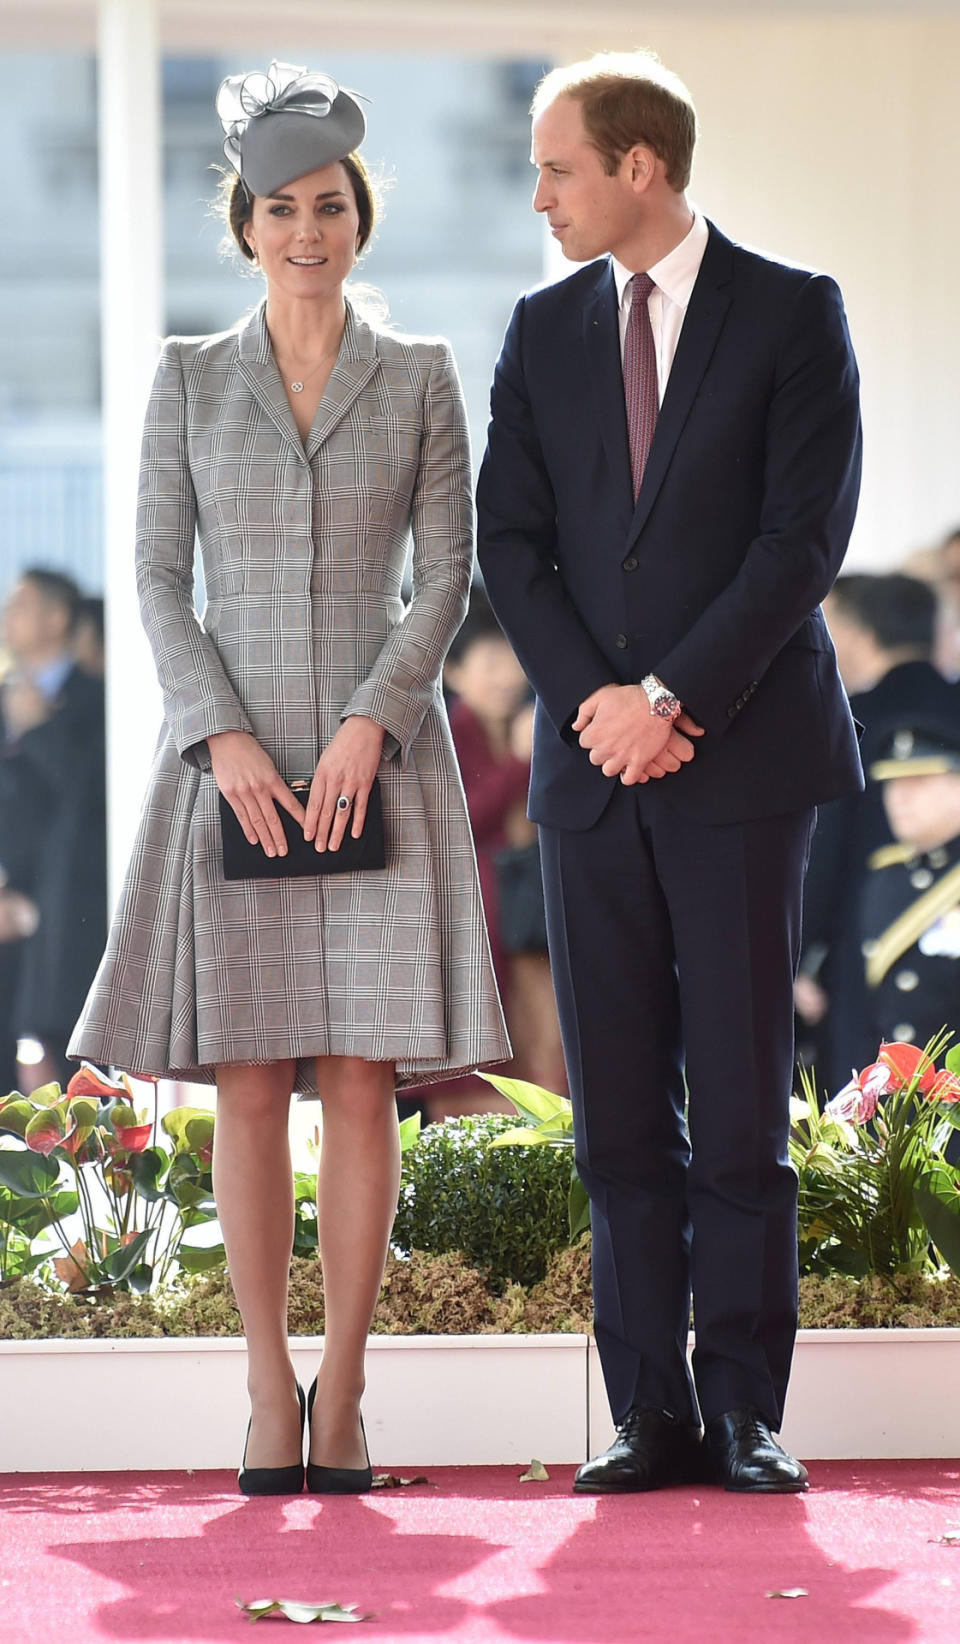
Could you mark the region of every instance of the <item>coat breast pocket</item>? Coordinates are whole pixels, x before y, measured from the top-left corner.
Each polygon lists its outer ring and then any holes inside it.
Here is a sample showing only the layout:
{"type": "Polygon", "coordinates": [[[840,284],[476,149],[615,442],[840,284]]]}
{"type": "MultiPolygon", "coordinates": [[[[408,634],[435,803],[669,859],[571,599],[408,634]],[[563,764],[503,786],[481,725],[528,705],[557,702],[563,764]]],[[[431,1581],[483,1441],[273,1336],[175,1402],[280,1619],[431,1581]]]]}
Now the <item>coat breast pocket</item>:
{"type": "Polygon", "coordinates": [[[399,416],[378,416],[367,419],[362,426],[361,438],[363,443],[361,457],[368,481],[372,489],[393,491],[399,488],[411,489],[419,466],[422,429],[416,420],[399,416]]]}

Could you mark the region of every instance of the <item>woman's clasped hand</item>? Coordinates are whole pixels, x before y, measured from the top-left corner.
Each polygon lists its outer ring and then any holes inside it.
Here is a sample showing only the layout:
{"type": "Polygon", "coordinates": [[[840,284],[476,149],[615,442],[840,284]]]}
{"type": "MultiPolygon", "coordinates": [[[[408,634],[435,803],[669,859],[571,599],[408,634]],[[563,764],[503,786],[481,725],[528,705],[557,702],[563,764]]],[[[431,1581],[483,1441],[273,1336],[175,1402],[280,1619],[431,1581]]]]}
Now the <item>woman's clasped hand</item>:
{"type": "Polygon", "coordinates": [[[218,787],[235,812],[249,844],[259,843],[269,858],[287,855],[287,844],[276,806],[286,809],[320,851],[338,849],[349,825],[354,839],[362,834],[370,792],[382,755],[384,731],[378,723],[363,716],[351,716],[344,721],[319,760],[311,784],[307,807],[303,806],[277,770],[269,755],[251,733],[237,730],[218,733],[208,738],[213,774],[218,787]],[[347,805],[337,805],[341,798],[347,799],[347,805]]]}

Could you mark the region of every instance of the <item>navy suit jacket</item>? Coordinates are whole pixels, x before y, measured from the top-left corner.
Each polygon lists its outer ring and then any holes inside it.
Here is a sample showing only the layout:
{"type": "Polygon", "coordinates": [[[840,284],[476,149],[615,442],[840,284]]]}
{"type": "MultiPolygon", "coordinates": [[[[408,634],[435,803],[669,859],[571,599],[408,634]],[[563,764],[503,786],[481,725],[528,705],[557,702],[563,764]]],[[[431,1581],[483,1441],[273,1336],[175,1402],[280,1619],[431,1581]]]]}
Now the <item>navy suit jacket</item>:
{"type": "Polygon", "coordinates": [[[491,601],[538,695],[529,814],[549,826],[584,829],[598,820],[616,782],[590,763],[569,726],[582,700],[600,686],[658,674],[705,729],[692,762],[655,784],[665,801],[718,823],[789,812],[854,791],[863,786],[855,730],[819,604],[837,576],[855,515],[860,471],[858,376],[839,291],[832,279],[735,246],[711,224],[705,254],[687,310],[636,507],[633,502],[613,271],[607,258],[519,299],[495,372],[489,438],[478,487],[480,565],[491,601]]]}

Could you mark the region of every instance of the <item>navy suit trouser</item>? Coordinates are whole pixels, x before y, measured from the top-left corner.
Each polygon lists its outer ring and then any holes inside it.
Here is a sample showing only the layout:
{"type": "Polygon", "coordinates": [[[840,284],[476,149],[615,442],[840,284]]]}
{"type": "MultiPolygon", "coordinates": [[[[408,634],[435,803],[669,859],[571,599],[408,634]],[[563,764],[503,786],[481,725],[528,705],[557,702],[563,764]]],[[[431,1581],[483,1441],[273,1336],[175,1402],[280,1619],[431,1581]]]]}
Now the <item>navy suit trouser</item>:
{"type": "Polygon", "coordinates": [[[574,1113],[577,1166],[591,1200],[595,1329],[611,1411],[618,1424],[634,1403],[668,1409],[687,1421],[750,1406],[779,1431],[794,1344],[797,1310],[797,1192],[787,1147],[793,1070],[793,983],[799,951],[802,887],[815,810],[731,824],[707,825],[675,810],[667,801],[669,777],[631,788],[618,784],[599,821],[586,832],[540,827],[549,945],[574,1113]],[[692,1292],[696,1341],[691,1379],[686,1350],[692,1292]]]}

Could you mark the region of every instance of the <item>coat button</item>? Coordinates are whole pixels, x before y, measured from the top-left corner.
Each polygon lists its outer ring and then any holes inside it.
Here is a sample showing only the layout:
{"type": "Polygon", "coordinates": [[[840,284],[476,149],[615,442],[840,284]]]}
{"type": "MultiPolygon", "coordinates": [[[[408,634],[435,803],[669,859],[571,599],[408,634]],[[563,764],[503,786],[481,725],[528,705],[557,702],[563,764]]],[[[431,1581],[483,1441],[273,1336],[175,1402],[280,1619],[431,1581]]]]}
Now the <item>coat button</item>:
{"type": "Polygon", "coordinates": [[[621,633],[616,636],[616,644],[618,648],[623,649],[627,648],[629,643],[627,636],[621,633]]]}
{"type": "Polygon", "coordinates": [[[631,572],[637,569],[638,563],[637,557],[629,556],[623,562],[622,568],[627,572],[631,572]]]}

